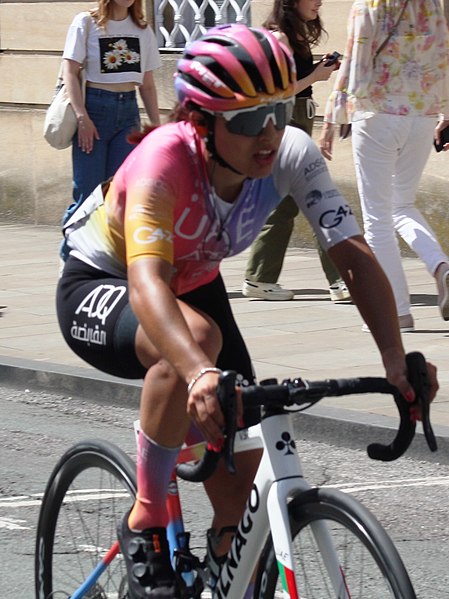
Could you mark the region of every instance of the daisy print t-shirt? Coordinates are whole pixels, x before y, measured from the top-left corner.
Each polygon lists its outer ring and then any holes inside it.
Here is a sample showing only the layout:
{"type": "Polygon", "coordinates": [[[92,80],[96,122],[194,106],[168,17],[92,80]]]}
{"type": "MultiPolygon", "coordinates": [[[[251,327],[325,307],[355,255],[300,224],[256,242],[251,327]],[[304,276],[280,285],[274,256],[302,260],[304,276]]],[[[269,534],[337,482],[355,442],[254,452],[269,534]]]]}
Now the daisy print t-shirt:
{"type": "Polygon", "coordinates": [[[77,15],[70,26],[67,35],[64,51],[63,58],[73,60],[85,65],[86,80],[95,83],[114,83],[129,82],[142,83],[145,72],[156,70],[161,64],[156,38],[152,30],[148,25],[144,30],[136,26],[130,16],[121,21],[108,21],[105,27],[99,27],[89,14],[85,12],[77,15]]]}

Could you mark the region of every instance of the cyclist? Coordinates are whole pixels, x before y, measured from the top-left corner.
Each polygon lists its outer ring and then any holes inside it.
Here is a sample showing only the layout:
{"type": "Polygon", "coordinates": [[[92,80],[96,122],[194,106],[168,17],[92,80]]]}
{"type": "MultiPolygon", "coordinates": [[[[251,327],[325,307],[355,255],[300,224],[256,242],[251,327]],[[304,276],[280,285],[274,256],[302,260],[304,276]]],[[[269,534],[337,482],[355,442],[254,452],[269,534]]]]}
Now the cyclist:
{"type": "MultiPolygon", "coordinates": [[[[384,274],[364,240],[349,207],[332,182],[323,158],[312,140],[299,129],[288,127],[293,106],[296,75],[290,52],[268,32],[239,24],[217,27],[187,46],[174,74],[178,105],[173,122],[154,128],[140,142],[107,185],[99,186],[67,224],[66,234],[71,251],[56,293],[59,322],[67,343],[81,357],[99,369],[118,376],[143,379],[137,462],[137,499],[119,527],[119,540],[128,570],[130,599],[181,597],[181,582],[177,580],[170,564],[165,529],[168,519],[165,502],[170,477],[181,444],[190,430],[215,446],[221,443],[223,419],[215,393],[220,369],[236,369],[241,386],[255,381],[248,352],[232,314],[219,268],[221,259],[249,247],[270,213],[287,194],[293,196],[339,269],[378,346],[389,382],[398,386],[406,398],[413,400],[413,391],[406,377],[405,358],[391,289],[384,274]]],[[[237,455],[237,476],[229,475],[222,464],[205,486],[214,511],[210,548],[217,557],[226,553],[233,530],[242,513],[260,457],[258,449],[237,455]]],[[[241,427],[256,423],[259,415],[238,407],[241,427]]],[[[437,387],[435,368],[431,367],[433,396],[437,387]]],[[[244,597],[253,596],[250,587],[244,597]]]]}

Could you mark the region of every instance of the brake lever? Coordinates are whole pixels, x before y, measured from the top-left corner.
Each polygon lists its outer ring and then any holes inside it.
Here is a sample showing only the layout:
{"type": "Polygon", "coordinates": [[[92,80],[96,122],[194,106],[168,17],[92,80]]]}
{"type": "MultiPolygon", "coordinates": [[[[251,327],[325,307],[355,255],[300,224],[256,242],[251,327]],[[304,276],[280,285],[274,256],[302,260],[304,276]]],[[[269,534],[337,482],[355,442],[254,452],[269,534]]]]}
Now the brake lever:
{"type": "Polygon", "coordinates": [[[425,437],[430,450],[437,451],[437,445],[430,421],[429,385],[426,360],[420,352],[412,352],[406,355],[406,361],[408,372],[408,378],[415,391],[415,400],[410,404],[398,391],[394,393],[394,399],[398,409],[400,417],[399,429],[395,438],[389,445],[374,443],[368,446],[367,450],[370,458],[385,461],[392,461],[402,456],[411,444],[416,430],[416,423],[410,420],[410,409],[416,406],[420,408],[425,437]]]}
{"type": "Polygon", "coordinates": [[[394,394],[394,399],[399,413],[400,419],[399,427],[395,438],[390,444],[386,445],[379,443],[371,443],[367,448],[368,456],[372,459],[383,461],[394,461],[403,455],[409,447],[414,437],[416,428],[416,423],[411,421],[410,416],[410,407],[413,405],[406,401],[404,397],[397,390],[394,394]]]}
{"type": "Polygon", "coordinates": [[[219,384],[217,390],[217,395],[224,418],[225,422],[225,438],[223,447],[221,452],[227,468],[231,474],[235,474],[236,470],[234,456],[234,444],[237,427],[237,403],[236,380],[236,373],[233,371],[224,371],[219,378],[219,384]]]}
{"type": "Polygon", "coordinates": [[[430,384],[428,376],[426,360],[420,352],[412,352],[406,355],[406,360],[408,371],[408,378],[415,391],[415,401],[412,405],[418,405],[420,409],[423,429],[426,440],[430,450],[433,452],[437,450],[437,444],[430,420],[430,405],[429,396],[430,384]]]}

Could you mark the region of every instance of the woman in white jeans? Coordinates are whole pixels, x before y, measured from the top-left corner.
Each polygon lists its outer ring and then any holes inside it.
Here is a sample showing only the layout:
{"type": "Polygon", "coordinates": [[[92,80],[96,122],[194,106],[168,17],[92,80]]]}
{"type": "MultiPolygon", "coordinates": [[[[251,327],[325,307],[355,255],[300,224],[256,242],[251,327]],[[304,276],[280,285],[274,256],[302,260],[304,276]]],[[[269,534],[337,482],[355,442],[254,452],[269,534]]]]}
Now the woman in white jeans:
{"type": "Polygon", "coordinates": [[[334,129],[334,124],[352,123],[353,154],[366,238],[388,277],[394,292],[401,330],[407,332],[415,330],[410,308],[410,297],[397,238],[398,233],[421,259],[437,283],[439,309],[444,320],[449,320],[449,259],[440,246],[432,229],[415,205],[417,188],[432,147],[434,138],[439,139],[440,132],[449,125],[449,34],[439,0],[402,0],[397,3],[384,0],[375,3],[369,0],[356,0],[352,7],[348,24],[348,38],[345,53],[332,94],[328,100],[320,145],[323,156],[331,160],[334,129]]]}

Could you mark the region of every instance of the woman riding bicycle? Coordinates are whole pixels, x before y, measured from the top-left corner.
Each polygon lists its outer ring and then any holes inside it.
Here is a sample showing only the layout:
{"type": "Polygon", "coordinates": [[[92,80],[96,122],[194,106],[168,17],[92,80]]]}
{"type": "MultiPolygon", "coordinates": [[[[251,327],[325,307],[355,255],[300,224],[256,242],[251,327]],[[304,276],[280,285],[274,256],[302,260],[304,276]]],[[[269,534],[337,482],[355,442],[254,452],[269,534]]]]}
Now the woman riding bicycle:
{"type": "MultiPolygon", "coordinates": [[[[165,529],[168,520],[165,503],[169,480],[180,447],[188,434],[200,435],[213,445],[221,444],[223,419],[215,393],[220,369],[236,370],[241,386],[255,381],[250,357],[232,314],[219,268],[222,259],[248,248],[270,213],[287,194],[293,196],[345,279],[352,296],[377,343],[389,382],[396,384],[407,399],[413,399],[413,391],[406,377],[405,360],[392,293],[387,279],[364,240],[347,203],[333,185],[321,154],[311,139],[300,130],[286,126],[291,117],[296,77],[290,52],[268,32],[235,24],[210,29],[204,37],[189,44],[178,63],[175,84],[178,101],[175,121],[154,129],[140,141],[109,184],[98,187],[68,225],[67,234],[71,252],[57,290],[57,306],[60,325],[67,343],[81,357],[99,369],[118,376],[143,379],[137,463],[137,500],[119,528],[119,541],[128,568],[129,598],[181,597],[181,591],[170,564],[165,529]]],[[[234,527],[241,516],[261,454],[254,449],[237,455],[237,474],[232,477],[221,463],[205,487],[214,509],[210,549],[219,557],[226,552],[234,527]]],[[[241,427],[254,424],[260,416],[239,408],[241,427]]],[[[433,384],[432,397],[437,387],[435,369],[431,367],[433,384]]]]}

